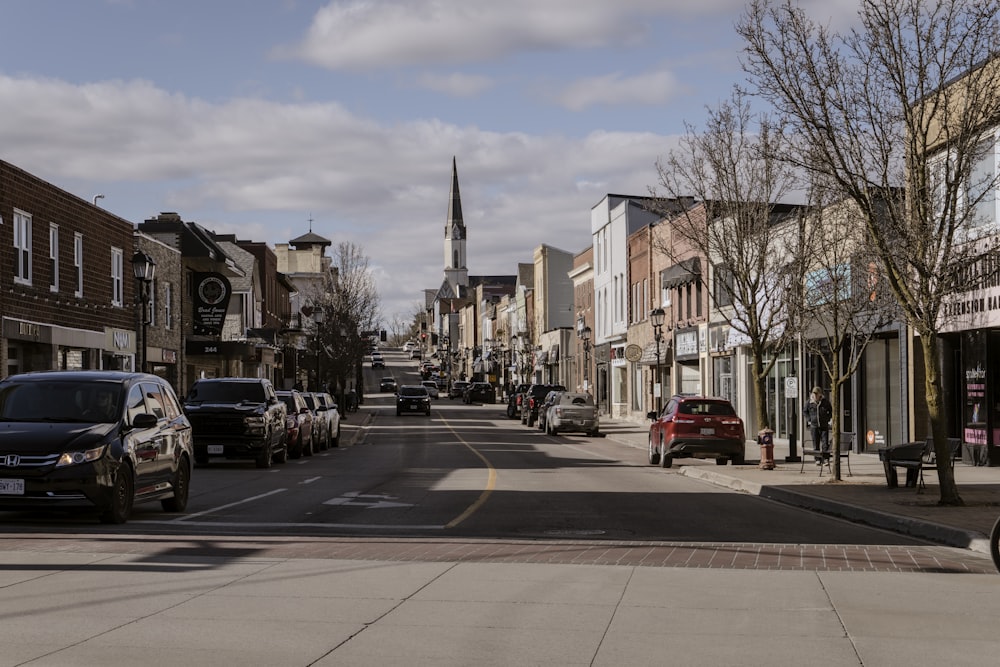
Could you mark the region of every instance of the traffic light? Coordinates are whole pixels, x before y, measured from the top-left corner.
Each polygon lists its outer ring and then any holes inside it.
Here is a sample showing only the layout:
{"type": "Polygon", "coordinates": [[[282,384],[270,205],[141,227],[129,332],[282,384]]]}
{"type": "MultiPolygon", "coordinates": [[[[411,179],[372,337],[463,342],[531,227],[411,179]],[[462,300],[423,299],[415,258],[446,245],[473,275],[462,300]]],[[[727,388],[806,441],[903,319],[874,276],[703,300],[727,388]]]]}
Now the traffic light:
{"type": "Polygon", "coordinates": [[[422,341],[425,341],[427,337],[427,333],[426,332],[422,332],[420,335],[422,341]]]}

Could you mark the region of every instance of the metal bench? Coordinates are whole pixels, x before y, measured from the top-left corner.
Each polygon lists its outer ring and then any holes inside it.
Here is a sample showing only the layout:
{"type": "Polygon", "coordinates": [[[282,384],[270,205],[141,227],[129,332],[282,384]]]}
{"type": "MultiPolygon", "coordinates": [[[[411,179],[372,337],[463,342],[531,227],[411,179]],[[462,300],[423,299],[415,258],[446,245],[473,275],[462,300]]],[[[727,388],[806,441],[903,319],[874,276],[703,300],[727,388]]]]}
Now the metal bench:
{"type": "MultiPolygon", "coordinates": [[[[878,450],[885,467],[888,488],[896,488],[898,484],[896,468],[906,469],[906,479],[905,486],[910,487],[916,487],[917,493],[922,493],[926,486],[924,479],[924,471],[937,471],[936,454],[932,438],[928,438],[924,443],[914,442],[878,450]]],[[[953,469],[955,460],[960,452],[961,440],[957,438],[948,438],[950,453],[949,464],[953,469]]]]}
{"type": "MultiPolygon", "coordinates": [[[[806,457],[811,456],[821,459],[822,463],[819,467],[818,475],[822,476],[825,467],[832,475],[832,451],[826,451],[814,449],[803,449],[800,461],[800,473],[804,472],[806,457]]],[[[848,476],[853,476],[850,466],[850,456],[854,441],[854,433],[846,432],[840,433],[840,450],[839,457],[842,461],[846,460],[847,464],[848,476]]]]}

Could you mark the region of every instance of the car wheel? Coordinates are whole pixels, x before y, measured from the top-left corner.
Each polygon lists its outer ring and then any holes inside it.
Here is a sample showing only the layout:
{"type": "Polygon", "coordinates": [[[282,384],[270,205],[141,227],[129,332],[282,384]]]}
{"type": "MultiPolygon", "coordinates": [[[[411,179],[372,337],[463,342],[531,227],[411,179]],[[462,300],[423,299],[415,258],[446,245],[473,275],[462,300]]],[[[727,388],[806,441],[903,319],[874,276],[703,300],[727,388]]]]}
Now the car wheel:
{"type": "Polygon", "coordinates": [[[425,412],[426,416],[430,417],[431,416],[431,412],[429,409],[425,412]]]}
{"type": "Polygon", "coordinates": [[[733,455],[729,460],[732,465],[744,465],[744,455],[733,455]]]}
{"type": "Polygon", "coordinates": [[[314,447],[312,435],[309,440],[307,445],[303,445],[303,449],[302,452],[304,456],[308,457],[312,457],[314,453],[314,447]]]}
{"type": "Polygon", "coordinates": [[[529,428],[534,426],[535,419],[533,418],[529,415],[527,418],[526,424],[529,428]]]}
{"type": "Polygon", "coordinates": [[[715,460],[716,465],[724,465],[727,463],[728,459],[725,457],[717,457],[715,460]]]}
{"type": "Polygon", "coordinates": [[[558,429],[557,427],[553,425],[554,426],[548,426],[548,431],[550,435],[555,436],[558,434],[558,429]]]}
{"type": "Polygon", "coordinates": [[[660,459],[660,464],[663,469],[670,468],[672,465],[673,457],[665,454],[661,454],[660,459]]]}
{"type": "Polygon", "coordinates": [[[297,459],[301,457],[303,453],[303,447],[301,431],[300,431],[295,443],[294,442],[294,446],[288,449],[288,456],[293,459],[297,459]]]}
{"type": "Polygon", "coordinates": [[[336,434],[331,440],[330,447],[339,447],[340,439],[340,427],[338,423],[338,429],[336,434]]]}
{"type": "Polygon", "coordinates": [[[288,461],[289,454],[287,446],[283,446],[278,452],[273,455],[273,459],[276,463],[283,464],[288,461]]]}
{"type": "Polygon", "coordinates": [[[161,506],[164,511],[171,512],[184,512],[187,505],[189,494],[189,486],[191,473],[189,461],[185,456],[179,460],[177,469],[174,474],[174,478],[172,482],[173,492],[174,492],[172,497],[161,501],[161,506]]]}
{"type": "Polygon", "coordinates": [[[658,449],[655,447],[653,438],[651,435],[648,440],[648,460],[649,464],[653,465],[657,465],[659,463],[660,455],[658,449]]]}
{"type": "Polygon", "coordinates": [[[401,416],[402,412],[401,411],[397,409],[396,414],[396,416],[401,416]]]}
{"type": "Polygon", "coordinates": [[[127,521],[131,513],[134,501],[134,482],[132,469],[129,464],[124,463],[118,467],[115,478],[109,506],[100,516],[101,523],[110,524],[122,524],[127,521]]]}
{"type": "Polygon", "coordinates": [[[265,445],[255,461],[257,469],[266,469],[271,467],[273,458],[272,451],[272,445],[269,437],[268,437],[265,445]]]}
{"type": "Polygon", "coordinates": [[[513,408],[513,406],[508,405],[506,413],[509,419],[513,419],[515,416],[515,412],[513,408]]]}

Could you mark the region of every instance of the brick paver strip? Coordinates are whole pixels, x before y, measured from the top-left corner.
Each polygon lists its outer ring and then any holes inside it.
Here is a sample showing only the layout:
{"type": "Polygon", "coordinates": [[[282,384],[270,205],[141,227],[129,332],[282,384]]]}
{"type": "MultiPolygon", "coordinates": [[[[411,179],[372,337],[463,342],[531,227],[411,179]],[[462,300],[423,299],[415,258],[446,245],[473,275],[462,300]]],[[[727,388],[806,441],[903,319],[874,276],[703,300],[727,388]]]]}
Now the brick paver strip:
{"type": "Polygon", "coordinates": [[[506,562],[579,564],[687,568],[954,573],[997,574],[988,555],[944,546],[877,546],[615,541],[585,540],[505,540],[444,538],[264,536],[211,537],[160,535],[139,535],[49,534],[35,533],[0,536],[0,547],[5,551],[144,554],[154,558],[305,558],[355,560],[441,562],[506,562]]]}

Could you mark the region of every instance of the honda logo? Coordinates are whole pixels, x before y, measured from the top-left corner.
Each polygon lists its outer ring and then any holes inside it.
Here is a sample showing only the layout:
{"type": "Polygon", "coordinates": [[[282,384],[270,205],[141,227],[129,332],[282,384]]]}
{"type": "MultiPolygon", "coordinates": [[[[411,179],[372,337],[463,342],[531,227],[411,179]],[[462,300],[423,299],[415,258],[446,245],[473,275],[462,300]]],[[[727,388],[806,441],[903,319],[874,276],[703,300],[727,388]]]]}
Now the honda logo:
{"type": "Polygon", "coordinates": [[[13,468],[19,466],[20,462],[20,455],[10,454],[0,458],[4,467],[13,468]]]}

